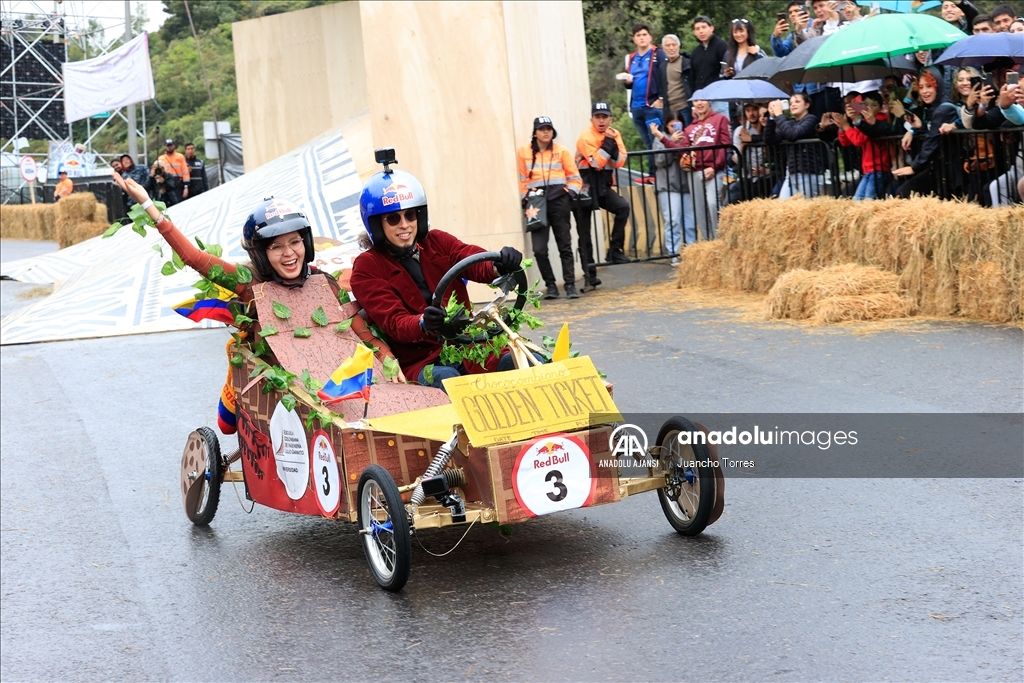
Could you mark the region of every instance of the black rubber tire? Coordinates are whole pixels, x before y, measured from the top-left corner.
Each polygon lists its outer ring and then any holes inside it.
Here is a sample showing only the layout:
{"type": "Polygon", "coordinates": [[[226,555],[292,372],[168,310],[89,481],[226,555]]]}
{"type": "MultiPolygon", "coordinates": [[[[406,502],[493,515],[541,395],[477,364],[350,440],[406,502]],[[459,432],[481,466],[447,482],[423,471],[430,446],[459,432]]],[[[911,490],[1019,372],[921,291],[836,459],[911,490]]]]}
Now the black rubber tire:
{"type": "MultiPolygon", "coordinates": [[[[683,485],[684,493],[688,498],[690,513],[679,503],[679,499],[672,500],[664,488],[658,488],[659,502],[668,521],[677,532],[686,536],[697,536],[707,527],[714,503],[715,481],[713,467],[693,467],[695,487],[683,485]],[[696,505],[692,505],[693,497],[697,497],[696,505]]],[[[691,422],[680,416],[675,416],[664,423],[659,433],[658,438],[663,466],[667,468],[671,454],[678,454],[680,447],[676,439],[677,434],[681,432],[697,432],[701,431],[691,422]]],[[[694,460],[705,461],[710,459],[709,448],[704,444],[691,445],[694,460]]]]}
{"type": "Polygon", "coordinates": [[[372,575],[381,587],[392,592],[400,591],[408,581],[411,567],[411,537],[407,513],[396,484],[387,470],[378,465],[370,465],[361,474],[358,486],[358,522],[365,556],[372,575]],[[377,507],[385,507],[389,518],[382,524],[378,524],[376,534],[370,527],[369,507],[372,502],[377,507]],[[384,501],[377,497],[372,501],[367,497],[378,490],[384,501]],[[379,537],[384,534],[390,534],[390,541],[379,537]],[[391,525],[390,530],[383,529],[389,521],[391,525]],[[394,554],[389,562],[388,553],[394,554]]]}
{"type": "Polygon", "coordinates": [[[223,466],[218,437],[210,427],[200,427],[196,431],[202,440],[206,457],[206,469],[202,475],[206,480],[208,494],[204,496],[204,502],[189,518],[196,526],[208,526],[212,521],[218,508],[223,476],[223,466]]]}

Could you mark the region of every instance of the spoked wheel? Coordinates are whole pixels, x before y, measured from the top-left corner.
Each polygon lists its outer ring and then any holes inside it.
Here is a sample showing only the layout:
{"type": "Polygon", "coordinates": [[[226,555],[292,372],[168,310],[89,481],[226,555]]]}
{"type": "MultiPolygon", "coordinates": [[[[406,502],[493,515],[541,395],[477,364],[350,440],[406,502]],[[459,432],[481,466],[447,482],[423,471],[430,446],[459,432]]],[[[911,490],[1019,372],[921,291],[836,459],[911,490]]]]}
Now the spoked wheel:
{"type": "Polygon", "coordinates": [[[384,589],[397,592],[403,588],[409,578],[411,554],[411,539],[407,514],[398,489],[391,475],[380,465],[371,465],[362,472],[358,487],[358,522],[368,565],[376,580],[384,589]]]}
{"type": "Polygon", "coordinates": [[[667,421],[661,428],[658,438],[663,468],[667,471],[666,486],[657,490],[661,506],[669,522],[678,533],[689,536],[699,535],[708,524],[714,502],[715,482],[713,467],[701,466],[699,462],[710,460],[709,450],[706,444],[680,445],[678,438],[680,432],[701,432],[690,420],[677,416],[667,421]]]}
{"type": "Polygon", "coordinates": [[[201,427],[190,434],[181,460],[181,479],[183,506],[186,515],[196,526],[207,526],[213,520],[218,507],[223,474],[223,466],[218,439],[215,433],[209,427],[201,427]]]}

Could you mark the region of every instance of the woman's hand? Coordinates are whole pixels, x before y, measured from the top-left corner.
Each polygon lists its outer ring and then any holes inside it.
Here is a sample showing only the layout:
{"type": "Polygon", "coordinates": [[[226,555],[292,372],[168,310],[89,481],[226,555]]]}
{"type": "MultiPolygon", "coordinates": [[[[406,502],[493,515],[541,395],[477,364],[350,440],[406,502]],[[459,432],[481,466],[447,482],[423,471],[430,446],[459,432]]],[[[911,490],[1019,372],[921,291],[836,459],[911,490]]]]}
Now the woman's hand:
{"type": "Polygon", "coordinates": [[[398,374],[388,380],[393,383],[407,383],[408,381],[404,375],[400,368],[398,374]]]}
{"type": "Polygon", "coordinates": [[[979,87],[971,88],[965,100],[965,105],[968,110],[973,110],[978,103],[980,98],[980,93],[981,89],[979,84],[979,87]]]}
{"type": "Polygon", "coordinates": [[[777,117],[781,115],[783,110],[782,105],[780,100],[776,100],[769,103],[768,106],[769,113],[773,118],[777,117]]]}
{"type": "Polygon", "coordinates": [[[998,102],[998,106],[1004,109],[1008,109],[1013,104],[1017,90],[1020,88],[1016,85],[1004,85],[1000,90],[998,102]]]}
{"type": "Polygon", "coordinates": [[[982,89],[981,98],[981,104],[987,109],[995,98],[997,93],[992,86],[987,85],[982,89]]]}
{"type": "Polygon", "coordinates": [[[908,177],[914,174],[913,168],[909,166],[905,166],[894,170],[891,174],[895,177],[908,177]]]}
{"type": "Polygon", "coordinates": [[[910,150],[913,138],[912,132],[908,131],[904,133],[901,143],[902,149],[906,151],[910,150]]]}
{"type": "Polygon", "coordinates": [[[889,111],[897,118],[902,118],[905,116],[906,112],[904,104],[897,98],[893,97],[889,103],[889,111]]]}
{"type": "Polygon", "coordinates": [[[712,167],[704,167],[703,172],[704,178],[707,180],[711,180],[715,175],[715,169],[712,167]]]}
{"type": "Polygon", "coordinates": [[[648,123],[648,128],[652,135],[656,138],[660,140],[664,137],[664,134],[660,132],[659,127],[657,123],[652,121],[648,123]]]}
{"type": "Polygon", "coordinates": [[[148,194],[145,189],[134,180],[130,178],[122,178],[118,173],[113,173],[112,177],[115,183],[123,191],[139,204],[143,204],[150,199],[148,194]]]}
{"type": "Polygon", "coordinates": [[[955,123],[945,123],[940,126],[939,130],[940,134],[945,135],[957,129],[955,123]]]}
{"type": "Polygon", "coordinates": [[[745,127],[740,129],[739,136],[740,140],[744,142],[750,142],[752,138],[751,137],[748,130],[745,127]]]}
{"type": "Polygon", "coordinates": [[[684,134],[682,130],[678,131],[674,131],[671,136],[671,139],[676,142],[680,141],[684,139],[684,134]]]}
{"type": "Polygon", "coordinates": [[[727,78],[732,78],[735,74],[735,69],[730,66],[725,66],[722,71],[723,75],[727,78]]]}
{"type": "Polygon", "coordinates": [[[910,123],[913,128],[918,129],[923,128],[923,123],[917,115],[909,112],[906,116],[906,120],[910,123]]]}

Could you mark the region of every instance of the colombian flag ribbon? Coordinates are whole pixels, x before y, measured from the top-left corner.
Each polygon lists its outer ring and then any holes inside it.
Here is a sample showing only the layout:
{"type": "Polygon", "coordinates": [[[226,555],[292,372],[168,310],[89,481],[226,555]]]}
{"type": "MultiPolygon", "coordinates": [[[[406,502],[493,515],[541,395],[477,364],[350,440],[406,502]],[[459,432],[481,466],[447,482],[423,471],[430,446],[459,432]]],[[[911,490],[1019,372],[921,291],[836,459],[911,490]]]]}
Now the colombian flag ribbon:
{"type": "Polygon", "coordinates": [[[236,300],[236,295],[227,289],[217,286],[216,296],[204,299],[193,298],[173,306],[175,312],[195,322],[199,322],[203,320],[212,320],[224,323],[228,325],[234,325],[234,317],[229,308],[229,303],[236,300]]]}
{"type": "Polygon", "coordinates": [[[318,393],[319,398],[326,403],[331,403],[361,397],[368,402],[373,369],[373,352],[363,344],[359,344],[352,357],[348,358],[334,371],[325,385],[318,393]]]}

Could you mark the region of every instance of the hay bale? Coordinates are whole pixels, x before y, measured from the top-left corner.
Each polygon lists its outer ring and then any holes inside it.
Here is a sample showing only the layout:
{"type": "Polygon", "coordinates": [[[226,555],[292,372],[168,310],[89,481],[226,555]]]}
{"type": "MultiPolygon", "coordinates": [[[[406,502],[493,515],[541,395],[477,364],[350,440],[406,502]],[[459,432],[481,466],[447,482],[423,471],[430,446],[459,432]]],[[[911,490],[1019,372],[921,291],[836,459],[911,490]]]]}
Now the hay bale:
{"type": "Polygon", "coordinates": [[[81,225],[97,223],[96,217],[102,208],[104,218],[106,213],[105,207],[97,202],[94,195],[89,192],[82,192],[73,194],[58,201],[56,205],[56,215],[54,237],[62,249],[82,241],[81,236],[86,233],[90,237],[96,233],[88,234],[93,228],[80,229],[81,225]]]}
{"type": "Polygon", "coordinates": [[[680,263],[677,269],[677,284],[679,288],[691,286],[712,289],[723,288],[721,260],[726,250],[725,244],[717,240],[710,240],[696,243],[685,247],[680,254],[680,263]]]}
{"type": "Polygon", "coordinates": [[[829,323],[847,319],[856,320],[876,319],[880,317],[902,317],[907,314],[908,306],[899,294],[897,275],[879,269],[852,264],[845,264],[814,271],[803,269],[792,270],[780,276],[768,294],[766,305],[766,316],[771,319],[804,319],[827,318],[829,323]],[[842,318],[844,309],[852,317],[842,318]],[[826,306],[822,303],[832,299],[837,300],[826,306]],[[893,305],[893,298],[900,300],[899,306],[893,305]]]}
{"type": "Polygon", "coordinates": [[[111,222],[108,217],[108,210],[106,205],[97,201],[92,221],[101,223],[104,222],[109,225],[111,222]]]}
{"type": "Polygon", "coordinates": [[[966,317],[996,322],[1007,322],[1013,319],[1013,310],[1011,306],[1011,289],[1001,266],[990,261],[982,261],[961,266],[959,270],[959,291],[960,313],[966,317]]]}
{"type": "Polygon", "coordinates": [[[7,239],[40,240],[48,240],[53,239],[54,228],[55,204],[31,204],[29,205],[9,205],[0,207],[0,238],[7,239]]]}
{"type": "Polygon", "coordinates": [[[880,320],[905,317],[909,315],[910,305],[908,301],[896,293],[882,293],[827,297],[816,303],[810,311],[809,320],[814,324],[832,324],[848,321],[859,321],[880,320]]]}
{"type": "Polygon", "coordinates": [[[67,236],[69,241],[67,245],[61,245],[61,248],[73,245],[103,234],[110,224],[106,222],[99,222],[91,221],[84,223],[79,223],[73,228],[67,236]]]}

